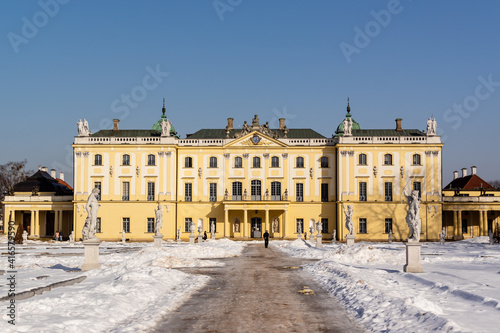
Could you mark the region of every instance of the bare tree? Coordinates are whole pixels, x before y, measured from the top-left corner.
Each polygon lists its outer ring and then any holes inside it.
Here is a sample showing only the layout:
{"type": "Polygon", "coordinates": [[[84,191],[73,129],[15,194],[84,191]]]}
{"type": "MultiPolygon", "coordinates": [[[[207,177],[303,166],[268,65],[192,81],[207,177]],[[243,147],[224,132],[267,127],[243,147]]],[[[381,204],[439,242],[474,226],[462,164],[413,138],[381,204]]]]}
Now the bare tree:
{"type": "Polygon", "coordinates": [[[4,195],[12,194],[14,186],[18,183],[24,180],[34,172],[31,170],[25,170],[27,160],[16,162],[9,162],[6,164],[0,166],[0,198],[3,199],[4,195]]]}
{"type": "Polygon", "coordinates": [[[489,183],[489,184],[497,189],[500,189],[500,180],[494,180],[492,181],[487,182],[489,183]]]}

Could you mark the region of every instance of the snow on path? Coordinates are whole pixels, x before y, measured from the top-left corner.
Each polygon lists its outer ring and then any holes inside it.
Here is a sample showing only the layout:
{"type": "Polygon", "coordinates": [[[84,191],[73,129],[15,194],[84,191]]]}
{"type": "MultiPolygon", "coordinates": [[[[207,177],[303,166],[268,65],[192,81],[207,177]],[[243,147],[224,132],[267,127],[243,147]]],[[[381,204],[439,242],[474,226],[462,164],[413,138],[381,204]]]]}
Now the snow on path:
{"type": "MultiPolygon", "coordinates": [[[[16,245],[16,266],[18,273],[16,279],[18,292],[83,275],[88,277],[82,282],[71,286],[58,288],[22,301],[16,301],[17,315],[15,328],[9,324],[6,311],[1,311],[0,332],[101,332],[105,331],[126,332],[144,331],[154,325],[156,319],[175,309],[208,281],[207,276],[189,274],[169,268],[182,267],[216,266],[221,264],[214,261],[199,259],[238,256],[246,245],[225,239],[192,245],[184,243],[164,242],[161,249],[154,249],[151,243],[102,243],[100,260],[102,269],[85,272],[78,271],[83,262],[83,248],[81,244],[71,245],[67,242],[54,243],[30,242],[26,245],[16,245]]],[[[8,286],[2,282],[0,289],[2,296],[7,294],[8,286]]],[[[7,259],[0,261],[0,270],[7,270],[7,259]]],[[[0,238],[0,246],[4,246],[5,240],[0,238]]]]}
{"type": "Polygon", "coordinates": [[[487,237],[479,237],[472,240],[445,244],[433,243],[422,243],[422,259],[425,272],[420,274],[403,273],[402,269],[405,262],[405,246],[401,243],[374,243],[362,242],[348,248],[345,244],[330,244],[320,248],[316,248],[308,242],[296,240],[292,242],[282,241],[273,242],[270,244],[294,256],[323,259],[313,264],[308,265],[304,268],[333,295],[369,330],[380,332],[497,332],[500,321],[500,246],[487,245],[487,237]]]}

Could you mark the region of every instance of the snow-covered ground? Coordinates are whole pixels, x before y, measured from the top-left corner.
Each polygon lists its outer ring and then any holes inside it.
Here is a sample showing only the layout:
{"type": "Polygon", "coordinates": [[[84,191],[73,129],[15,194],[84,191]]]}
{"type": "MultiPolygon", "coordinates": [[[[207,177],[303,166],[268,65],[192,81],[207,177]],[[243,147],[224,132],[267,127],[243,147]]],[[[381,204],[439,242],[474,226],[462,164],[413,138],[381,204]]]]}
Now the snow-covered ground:
{"type": "MultiPolygon", "coordinates": [[[[70,286],[60,287],[25,300],[16,301],[16,326],[8,325],[7,302],[0,302],[0,332],[133,332],[144,331],[153,326],[155,321],[176,308],[208,281],[207,276],[188,274],[172,268],[187,267],[218,266],[222,263],[209,259],[235,256],[239,255],[247,243],[227,240],[217,240],[194,245],[165,242],[160,250],[154,248],[152,243],[123,243],[103,242],[100,248],[102,269],[85,272],[79,270],[83,262],[83,247],[81,243],[71,244],[64,242],[52,243],[28,241],[28,245],[16,245],[16,293],[81,276],[88,276],[84,281],[70,286]]],[[[356,319],[369,330],[377,332],[497,332],[500,325],[500,248],[498,244],[490,246],[486,237],[479,237],[472,240],[450,243],[423,243],[422,250],[424,273],[412,274],[401,272],[405,261],[405,246],[401,243],[374,243],[362,242],[348,248],[345,244],[325,244],[323,248],[317,248],[305,241],[271,241],[271,246],[294,256],[321,259],[306,266],[305,270],[336,297],[356,319]]],[[[5,237],[0,237],[1,258],[0,270],[9,271],[5,237]]],[[[0,275],[0,297],[6,296],[8,288],[7,274],[0,275]]]]}
{"type": "MultiPolygon", "coordinates": [[[[8,321],[7,310],[8,302],[1,302],[1,310],[0,332],[135,332],[147,329],[154,325],[154,321],[180,305],[193,293],[206,284],[209,277],[189,274],[171,268],[184,267],[217,266],[219,262],[201,259],[238,256],[244,248],[244,243],[227,240],[218,240],[192,245],[184,243],[164,242],[162,249],[154,249],[152,243],[129,243],[125,244],[106,242],[101,243],[100,260],[103,269],[82,272],[78,269],[83,263],[83,247],[81,243],[71,244],[67,242],[48,243],[31,241],[24,245],[16,245],[16,292],[20,292],[81,276],[88,276],[83,282],[65,287],[60,287],[25,300],[16,300],[16,325],[12,326],[8,321]]],[[[0,243],[2,250],[2,259],[0,263],[0,270],[9,271],[6,253],[6,239],[2,236],[0,243]]],[[[0,276],[0,297],[6,296],[9,288],[6,274],[0,276]]]]}
{"type": "Polygon", "coordinates": [[[271,242],[271,245],[293,256],[322,259],[306,266],[305,270],[347,308],[356,319],[369,330],[377,332],[500,332],[500,244],[489,246],[487,237],[479,237],[469,240],[444,244],[434,243],[423,243],[421,251],[424,273],[416,274],[404,273],[402,269],[406,260],[404,243],[375,243],[361,242],[352,247],[348,247],[344,244],[329,244],[320,249],[303,240],[271,242]]]}

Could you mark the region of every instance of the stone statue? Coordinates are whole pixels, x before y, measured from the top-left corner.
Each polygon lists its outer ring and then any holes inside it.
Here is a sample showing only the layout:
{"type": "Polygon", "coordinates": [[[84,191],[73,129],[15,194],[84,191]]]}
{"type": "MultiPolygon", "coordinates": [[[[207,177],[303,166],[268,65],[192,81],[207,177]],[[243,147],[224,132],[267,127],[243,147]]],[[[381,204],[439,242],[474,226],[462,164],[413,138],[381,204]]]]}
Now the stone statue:
{"type": "Polygon", "coordinates": [[[198,231],[200,235],[203,231],[203,220],[204,219],[200,218],[198,220],[198,231]]]}
{"type": "Polygon", "coordinates": [[[25,229],[22,234],[23,243],[24,241],[25,243],[28,239],[28,233],[25,229]]]}
{"type": "Polygon", "coordinates": [[[344,136],[348,136],[352,135],[352,119],[350,118],[345,118],[343,122],[343,126],[344,130],[343,134],[344,136]]]}
{"type": "Polygon", "coordinates": [[[317,221],[319,222],[316,222],[316,229],[318,233],[318,235],[321,235],[322,233],[322,225],[321,221],[317,221]]]}
{"type": "Polygon", "coordinates": [[[441,245],[442,244],[444,244],[445,243],[446,231],[445,227],[443,227],[439,235],[441,245]]]}
{"type": "Polygon", "coordinates": [[[297,227],[297,232],[299,235],[302,234],[302,222],[299,221],[297,227]]]}
{"type": "Polygon", "coordinates": [[[352,205],[348,205],[346,210],[346,206],[344,205],[343,207],[345,215],[346,221],[346,228],[348,231],[350,233],[348,234],[353,236],[355,234],[354,225],[352,219],[353,213],[353,209],[352,205]]]}
{"type": "Polygon", "coordinates": [[[155,215],[156,219],[155,228],[155,234],[156,236],[160,236],[161,235],[161,231],[163,220],[163,213],[161,204],[159,204],[157,209],[155,209],[155,215]]]}
{"type": "Polygon", "coordinates": [[[177,233],[177,239],[181,239],[181,228],[178,228],[177,233]]]}
{"type": "Polygon", "coordinates": [[[233,229],[235,233],[239,233],[240,231],[240,222],[237,218],[234,223],[234,225],[233,229]]]}
{"type": "Polygon", "coordinates": [[[90,132],[89,129],[89,125],[85,118],[84,117],[83,123],[84,135],[87,136],[88,136],[90,132]]]}
{"type": "Polygon", "coordinates": [[[266,135],[270,135],[271,133],[269,127],[269,122],[265,122],[267,123],[263,125],[260,128],[260,132],[266,135]]]}
{"type": "Polygon", "coordinates": [[[247,121],[244,121],[244,123],[242,127],[242,132],[241,134],[242,136],[247,134],[251,132],[251,128],[250,125],[248,125],[247,121]]]}
{"type": "Polygon", "coordinates": [[[225,193],[224,197],[225,195],[225,200],[228,200],[229,198],[229,193],[227,189],[226,188],[225,193]]]}
{"type": "Polygon", "coordinates": [[[74,231],[71,231],[70,235],[69,236],[69,240],[70,242],[74,242],[74,231]]]}
{"type": "Polygon", "coordinates": [[[88,136],[89,134],[89,127],[88,122],[84,119],[83,123],[81,119],[79,119],[78,123],[77,121],[78,132],[78,136],[88,136]]]}
{"type": "Polygon", "coordinates": [[[191,235],[193,235],[195,230],[195,223],[191,221],[190,225],[190,229],[189,229],[191,233],[191,235]]]}
{"type": "Polygon", "coordinates": [[[335,243],[336,239],[336,229],[334,229],[332,236],[332,243],[335,243]]]}
{"type": "Polygon", "coordinates": [[[420,241],[421,221],[419,215],[420,203],[419,192],[414,190],[413,190],[409,196],[403,191],[405,196],[408,201],[408,209],[406,217],[406,221],[409,227],[411,234],[409,240],[412,240],[418,242],[420,241]]]}
{"type": "Polygon", "coordinates": [[[489,245],[493,245],[494,243],[493,231],[492,233],[491,229],[488,234],[489,238],[489,245]]]}
{"type": "Polygon", "coordinates": [[[285,201],[288,200],[288,191],[286,188],[283,195],[284,198],[283,198],[285,201]]]}
{"type": "Polygon", "coordinates": [[[429,117],[427,121],[427,134],[428,136],[432,136],[436,135],[436,131],[437,125],[435,118],[431,117],[429,117]]]}
{"type": "Polygon", "coordinates": [[[392,243],[392,230],[389,230],[388,237],[388,242],[391,243],[392,243]]]}
{"type": "Polygon", "coordinates": [[[213,236],[215,233],[215,223],[212,221],[210,228],[210,231],[213,236]]]}
{"type": "Polygon", "coordinates": [[[171,124],[169,120],[162,119],[161,126],[161,135],[162,137],[166,137],[170,136],[171,126],[171,124]]]}
{"type": "Polygon", "coordinates": [[[274,233],[278,233],[279,231],[279,218],[275,217],[273,220],[272,225],[272,232],[274,233]]]}
{"type": "Polygon", "coordinates": [[[256,129],[260,127],[258,115],[254,115],[254,118],[252,120],[252,128],[256,129]]]}
{"type": "Polygon", "coordinates": [[[90,195],[89,195],[85,209],[87,213],[87,217],[82,232],[82,236],[83,240],[97,240],[99,239],[95,236],[97,223],[97,212],[100,206],[98,202],[97,197],[101,191],[97,188],[93,188],[90,195]]]}
{"type": "Polygon", "coordinates": [[[244,198],[242,199],[247,200],[248,196],[248,193],[246,189],[244,191],[244,198]]]}

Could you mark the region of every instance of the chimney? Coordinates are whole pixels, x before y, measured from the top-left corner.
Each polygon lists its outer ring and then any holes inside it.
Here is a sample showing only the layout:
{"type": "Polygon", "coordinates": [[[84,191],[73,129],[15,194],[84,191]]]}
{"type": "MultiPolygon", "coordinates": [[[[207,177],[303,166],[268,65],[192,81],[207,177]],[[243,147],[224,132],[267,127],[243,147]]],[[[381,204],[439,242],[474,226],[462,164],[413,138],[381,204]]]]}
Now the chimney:
{"type": "Polygon", "coordinates": [[[394,121],[396,121],[396,131],[402,131],[402,119],[400,118],[398,118],[394,121]]]}
{"type": "Polygon", "coordinates": [[[476,175],[477,171],[477,167],[476,166],[472,166],[471,169],[471,173],[472,175],[476,175]]]}
{"type": "Polygon", "coordinates": [[[233,124],[234,118],[227,118],[228,123],[227,128],[229,130],[233,130],[233,124]]]}
{"type": "Polygon", "coordinates": [[[458,171],[454,171],[453,174],[454,177],[453,178],[454,180],[458,178],[458,171]]]}
{"type": "Polygon", "coordinates": [[[51,169],[50,172],[51,177],[55,179],[56,177],[56,170],[55,169],[51,169]]]}
{"type": "Polygon", "coordinates": [[[118,119],[113,119],[113,131],[118,131],[119,129],[119,125],[118,125],[120,120],[118,119]]]}
{"type": "Polygon", "coordinates": [[[41,171],[46,172],[48,171],[47,167],[43,167],[42,166],[41,171]]]}
{"type": "Polygon", "coordinates": [[[466,177],[467,175],[467,168],[462,168],[462,177],[466,177]]]}
{"type": "Polygon", "coordinates": [[[60,172],[60,176],[59,179],[63,181],[64,181],[64,172],[60,172]]]}
{"type": "Polygon", "coordinates": [[[285,128],[285,118],[279,118],[279,129],[282,130],[285,128]]]}

